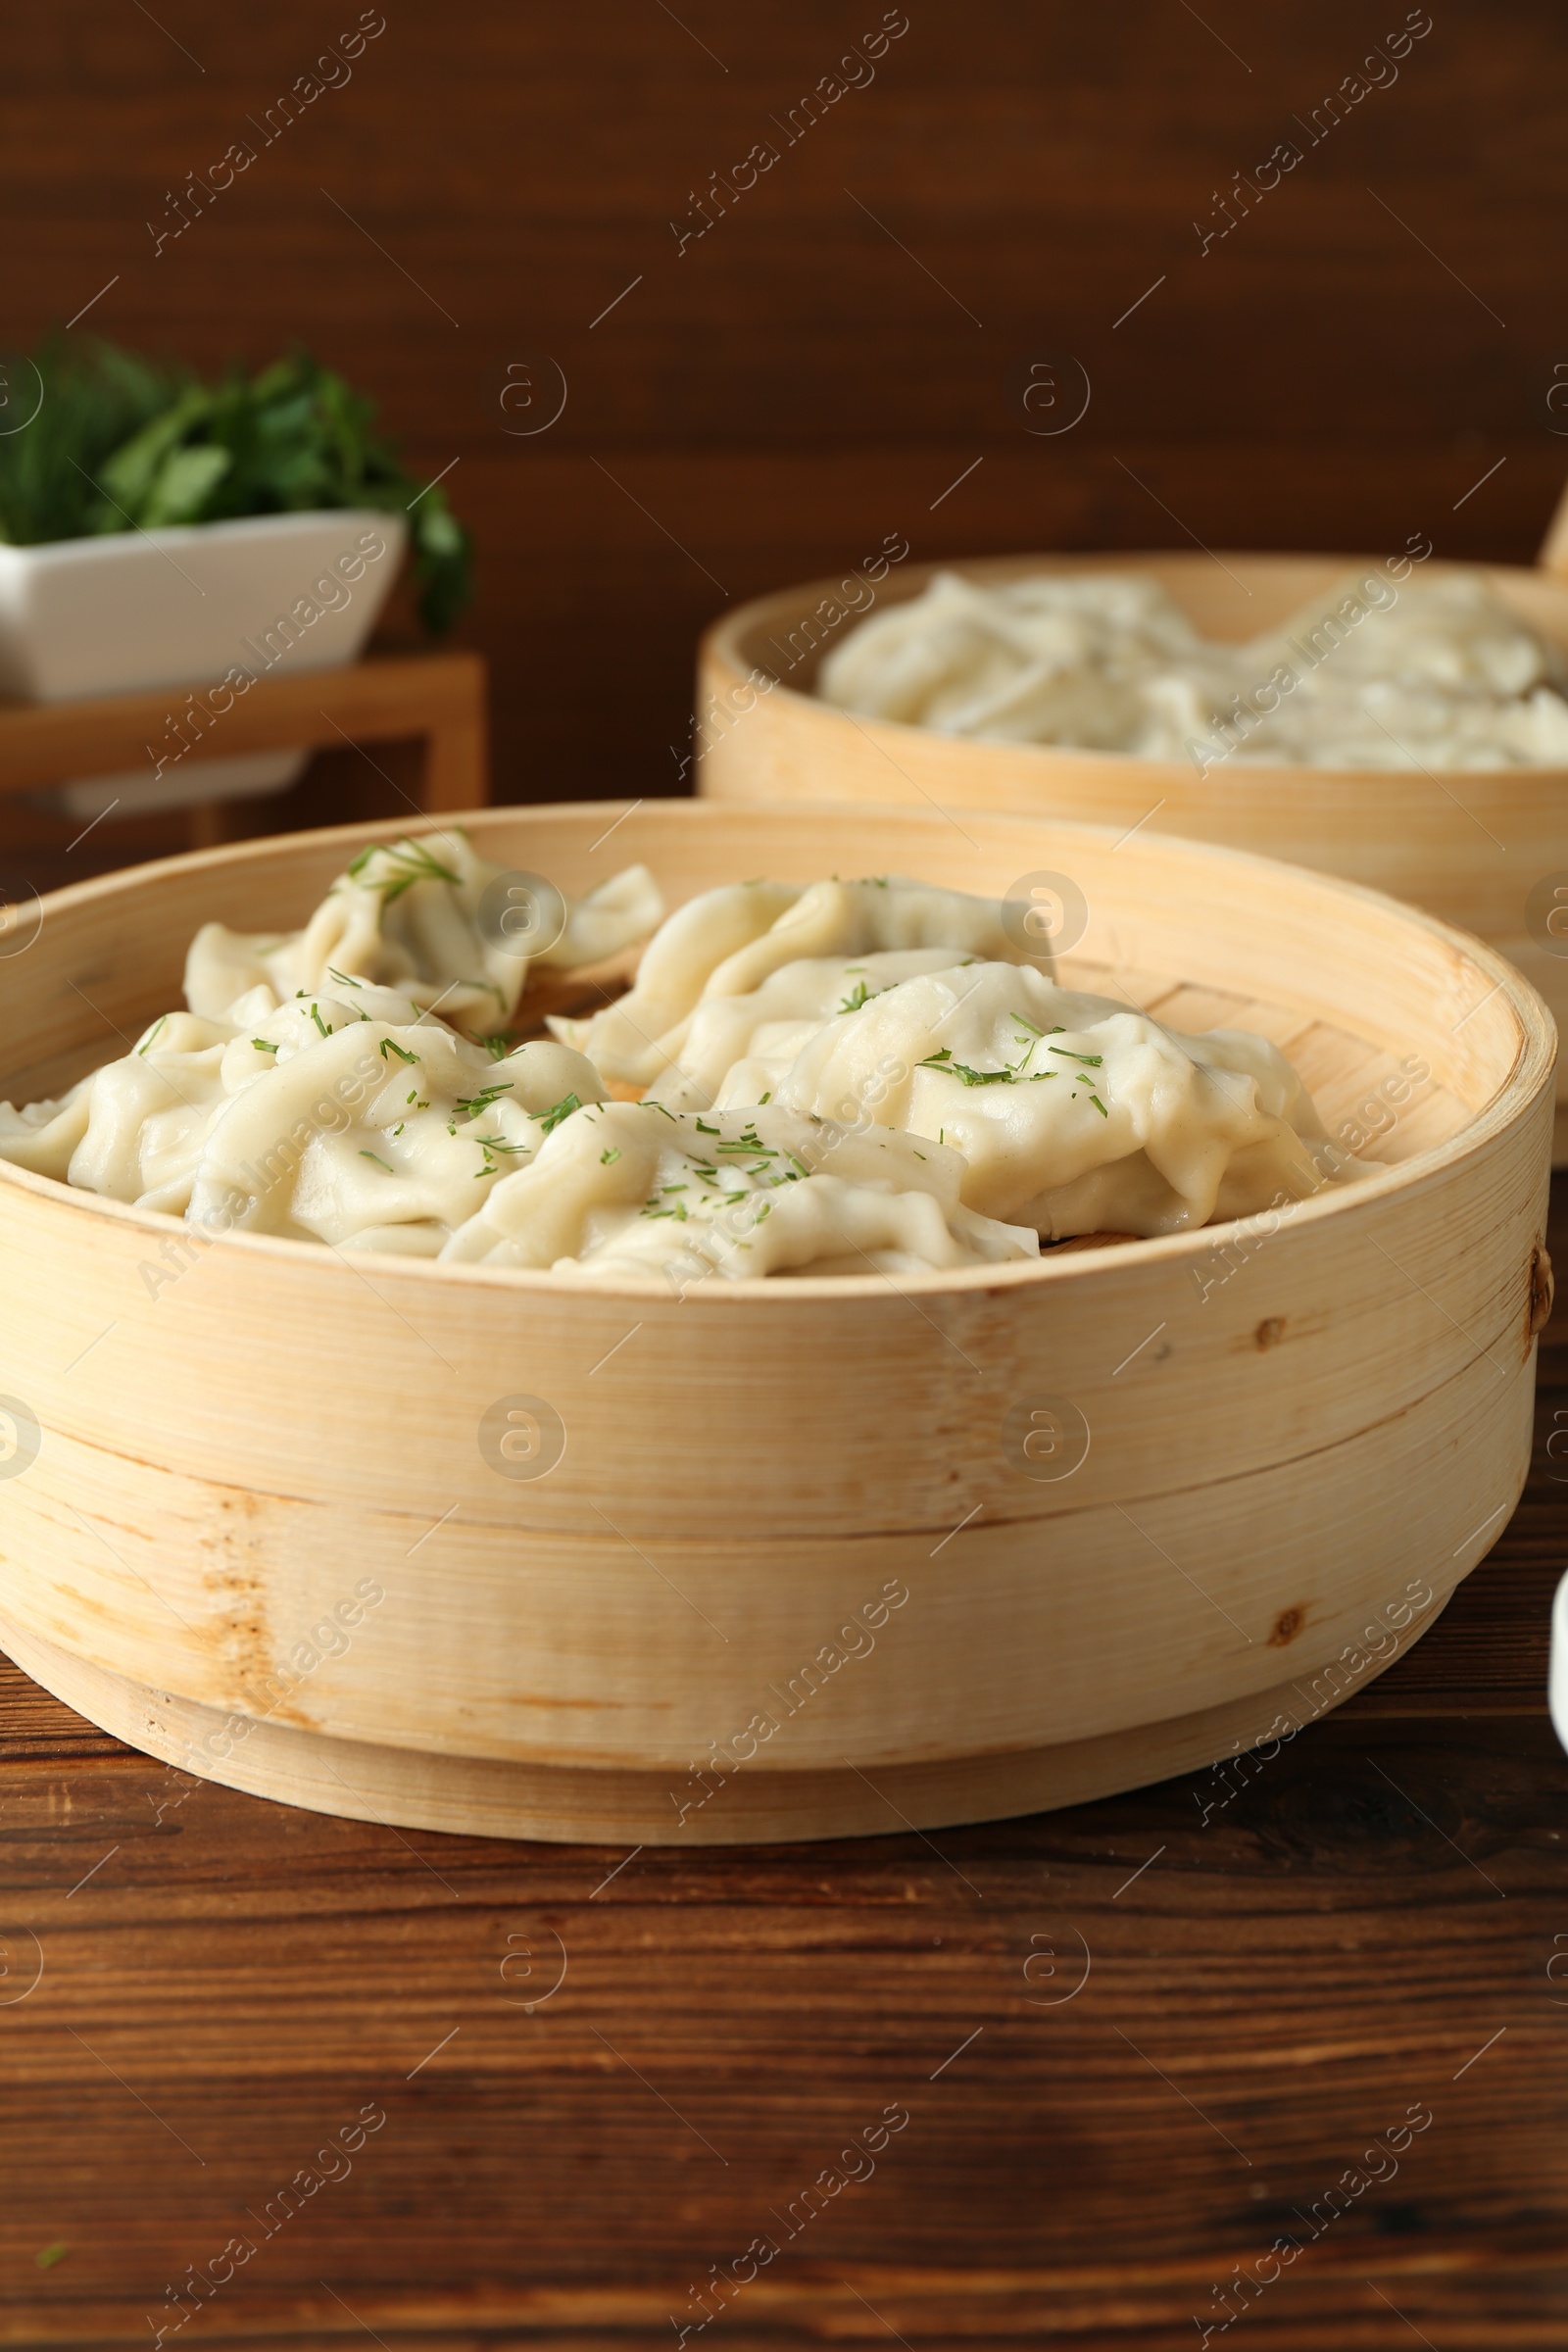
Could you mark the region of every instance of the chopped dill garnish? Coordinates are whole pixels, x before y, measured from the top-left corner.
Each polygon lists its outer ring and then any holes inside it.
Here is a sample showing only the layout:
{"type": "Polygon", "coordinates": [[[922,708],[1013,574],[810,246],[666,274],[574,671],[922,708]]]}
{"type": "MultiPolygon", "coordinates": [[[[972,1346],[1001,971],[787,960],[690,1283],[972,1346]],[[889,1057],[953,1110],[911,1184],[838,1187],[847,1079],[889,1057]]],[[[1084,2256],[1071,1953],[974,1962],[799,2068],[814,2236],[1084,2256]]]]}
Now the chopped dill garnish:
{"type": "Polygon", "coordinates": [[[639,1106],[656,1110],[669,1119],[673,1123],[677,1123],[674,1114],[668,1111],[664,1105],[654,1100],[645,1098],[639,1106]]]}
{"type": "Polygon", "coordinates": [[[1048,1047],[1048,1052],[1067,1058],[1071,1058],[1084,1065],[1097,1068],[1102,1065],[1103,1054],[1090,1054],[1078,1053],[1072,1050],[1048,1047]]]}
{"type": "Polygon", "coordinates": [[[388,1164],[372,1152],[368,1150],[362,1150],[358,1154],[373,1161],[387,1173],[392,1176],[395,1172],[388,1164]]]}
{"type": "Polygon", "coordinates": [[[507,1056],[511,1050],[509,1038],[503,1033],[494,1033],[479,1041],[493,1059],[498,1060],[507,1056]]]}
{"type": "Polygon", "coordinates": [[[771,1096],[769,1091],[761,1095],[760,1099],[760,1105],[764,1105],[770,1102],[771,1096]]]}
{"type": "Polygon", "coordinates": [[[330,977],[346,986],[353,988],[360,988],[363,984],[360,980],[337,970],[333,967],[326,967],[330,977]]]}
{"type": "Polygon", "coordinates": [[[275,1054],[278,1050],[276,1046],[269,1041],[254,1037],[250,1042],[255,1050],[275,1054]]]}
{"type": "Polygon", "coordinates": [[[696,1128],[698,1132],[715,1136],[721,1135],[722,1130],[715,1126],[710,1126],[698,1116],[696,1120],[696,1128]]]}
{"type": "Polygon", "coordinates": [[[574,1092],[567,1095],[542,1114],[534,1114],[545,1136],[549,1135],[573,1112],[582,1107],[579,1096],[574,1092]]]}
{"type": "MultiPolygon", "coordinates": [[[[470,1120],[478,1117],[494,1103],[502,1094],[512,1089],[513,1081],[502,1081],[484,1089],[469,1097],[461,1097],[456,1100],[455,1108],[458,1112],[466,1113],[470,1120]]],[[[576,1099],[571,1098],[574,1107],[576,1099]]]]}
{"type": "Polygon", "coordinates": [[[169,1017],[166,1013],[158,1019],[137,1051],[139,1055],[145,1055],[167,1024],[169,1017]]]}
{"type": "Polygon", "coordinates": [[[384,1060],[389,1053],[397,1054],[404,1062],[410,1064],[416,1063],[420,1058],[417,1054],[404,1049],[389,1037],[380,1041],[379,1054],[384,1060]]]}
{"type": "Polygon", "coordinates": [[[421,844],[407,841],[394,845],[371,844],[352,861],[347,869],[350,879],[359,880],[373,858],[381,854],[401,870],[368,885],[381,893],[384,905],[389,905],[418,881],[439,879],[456,887],[460,885],[460,877],[437,859],[421,844]]]}
{"type": "Polygon", "coordinates": [[[922,1060],[917,1066],[934,1068],[957,1077],[966,1088],[1001,1083],[1013,1083],[1016,1074],[1013,1068],[1007,1067],[992,1071],[980,1071],[953,1059],[951,1049],[944,1048],[935,1054],[922,1060]]]}
{"type": "Polygon", "coordinates": [[[840,1004],[837,1009],[839,1014],[850,1014],[861,1008],[871,1000],[873,995],[884,992],[874,992],[868,989],[865,981],[862,977],[857,983],[855,988],[840,1004]]]}
{"type": "Polygon", "coordinates": [[[328,1037],[333,1033],[322,1021],[318,1004],[314,1003],[310,1006],[311,1016],[323,1039],[328,1037]]]}
{"type": "Polygon", "coordinates": [[[1108,1118],[1108,1112],[1105,1106],[1092,1090],[1088,1098],[1102,1117],[1108,1118]]]}
{"type": "Polygon", "coordinates": [[[609,1148],[600,1154],[600,1165],[609,1165],[618,1160],[621,1155],[620,1151],[616,1148],[609,1148]]]}

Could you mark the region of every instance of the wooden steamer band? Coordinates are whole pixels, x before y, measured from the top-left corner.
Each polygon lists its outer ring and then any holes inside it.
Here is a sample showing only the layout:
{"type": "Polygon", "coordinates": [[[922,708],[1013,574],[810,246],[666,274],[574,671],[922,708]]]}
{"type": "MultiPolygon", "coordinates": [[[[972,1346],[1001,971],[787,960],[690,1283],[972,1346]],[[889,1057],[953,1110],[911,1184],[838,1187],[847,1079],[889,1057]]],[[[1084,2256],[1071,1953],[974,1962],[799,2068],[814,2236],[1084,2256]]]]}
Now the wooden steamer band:
{"type": "MultiPolygon", "coordinates": [[[[1333,1126],[1371,1093],[1390,1105],[1378,1176],[1241,1226],[937,1277],[603,1288],[243,1236],[199,1244],[176,1222],[10,1171],[0,1240],[0,1390],[42,1425],[37,1458],[0,1483],[0,1618],[18,1662],[110,1730],[188,1770],[323,1810],[475,1833],[701,1843],[864,1833],[1036,1809],[1188,1769],[1325,1711],[1416,1639],[1494,1539],[1525,1479],[1540,1321],[1554,1033],[1540,1001],[1499,956],[1426,916],[1312,873],[1144,833],[977,816],[660,804],[632,809],[606,841],[604,808],[482,811],[466,821],[483,854],[579,892],[633,858],[651,863],[672,901],[737,875],[900,870],[992,894],[1044,869],[1075,878],[1089,920],[1062,977],[1144,1003],[1176,1025],[1255,1024],[1293,1054],[1333,1126]],[[546,1477],[498,1476],[477,1444],[485,1411],[519,1395],[549,1401],[567,1442],[546,1477]],[[1042,1481],[1015,1468],[1005,1425],[1043,1400],[1081,1415],[1089,1445],[1069,1475],[1042,1481]]],[[[260,928],[297,922],[373,826],[214,850],[56,893],[33,945],[2,967],[9,1032],[36,1055],[3,1090],[24,1101],[83,1069],[176,1000],[183,945],[202,918],[260,928]]]]}
{"type": "MultiPolygon", "coordinates": [[[[1164,833],[1220,843],[1343,876],[1424,907],[1500,949],[1542,993],[1560,1027],[1568,1026],[1568,928],[1558,943],[1527,909],[1533,890],[1554,876],[1568,885],[1568,769],[1516,767],[1445,773],[1247,765],[1245,742],[1200,776],[1195,764],[1050,746],[971,742],[902,723],[848,715],[815,698],[812,688],[823,658],[864,614],[916,596],[939,568],[991,584],[1029,574],[1132,571],[1152,576],[1206,637],[1240,643],[1277,625],[1349,576],[1382,571],[1380,559],[1152,553],[989,559],[890,568],[879,582],[826,579],[755,600],[712,624],[699,656],[697,790],[724,801],[883,803],[913,809],[988,810],[1128,827],[1153,822],[1164,833]]],[[[1534,568],[1480,566],[1492,589],[1548,639],[1568,649],[1568,496],[1534,568]]],[[[1556,1161],[1568,1164],[1568,1066],[1559,1074],[1556,1161]]],[[[1422,577],[1452,568],[1427,563],[1422,577]]]]}

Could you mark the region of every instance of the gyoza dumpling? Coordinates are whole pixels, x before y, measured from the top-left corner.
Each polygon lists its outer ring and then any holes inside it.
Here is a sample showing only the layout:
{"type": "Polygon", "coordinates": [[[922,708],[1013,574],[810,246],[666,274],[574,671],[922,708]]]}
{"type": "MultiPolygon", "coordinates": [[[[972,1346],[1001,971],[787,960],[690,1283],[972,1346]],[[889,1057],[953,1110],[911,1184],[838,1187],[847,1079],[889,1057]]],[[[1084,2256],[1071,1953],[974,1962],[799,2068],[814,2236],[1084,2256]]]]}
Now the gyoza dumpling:
{"type": "MultiPolygon", "coordinates": [[[[1329,1142],[1301,1081],[1277,1049],[1260,1037],[1227,1030],[1187,1037],[1107,1000],[1061,990],[1036,970],[987,963],[907,980],[809,1039],[771,1090],[781,1107],[805,1115],[865,1118],[943,1141],[962,1154],[961,1198],[983,1215],[1031,1226],[1049,1240],[1102,1230],[1152,1236],[1246,1214],[1317,1191],[1331,1174],[1355,1169],[1329,1142]]],[[[718,1098],[726,1107],[757,1074],[755,1063],[732,1072],[718,1098]]]]}
{"type": "MultiPolygon", "coordinates": [[[[184,987],[191,1010],[217,1018],[239,994],[264,981],[282,1000],[340,989],[346,978],[391,985],[459,1027],[482,1034],[504,1028],[517,1005],[531,958],[505,945],[505,922],[480,920],[486,890],[508,871],[480,858],[461,830],[363,850],[334,883],[302,931],[278,934],[240,934],[215,922],[202,926],[188,954],[184,987]]],[[[662,913],[662,898],[648,868],[636,865],[612,877],[578,903],[564,902],[566,924],[560,938],[532,959],[567,968],[612,955],[654,930],[662,913]]]]}
{"type": "Polygon", "coordinates": [[[583,1109],[563,1122],[530,1164],[495,1187],[480,1211],[442,1251],[445,1259],[545,1269],[589,1279],[663,1278],[679,1290],[713,1273],[730,1279],[784,1274],[900,1274],[1035,1257],[1037,1236],[971,1213],[959,1200],[960,1165],[954,1152],[874,1126],[858,1132],[762,1107],[711,1120],[647,1102],[583,1109]]]}
{"type": "Polygon", "coordinates": [[[827,880],[806,888],[760,881],[709,892],[678,909],[648,944],[632,993],[586,1021],[552,1020],[555,1033],[590,1055],[607,1079],[625,1085],[650,1086],[680,1056],[686,1015],[706,999],[750,996],[783,966],[803,959],[847,958],[897,951],[948,949],[955,963],[969,956],[1021,961],[1026,951],[1012,940],[1004,922],[1002,904],[898,876],[847,882],[827,880]]]}

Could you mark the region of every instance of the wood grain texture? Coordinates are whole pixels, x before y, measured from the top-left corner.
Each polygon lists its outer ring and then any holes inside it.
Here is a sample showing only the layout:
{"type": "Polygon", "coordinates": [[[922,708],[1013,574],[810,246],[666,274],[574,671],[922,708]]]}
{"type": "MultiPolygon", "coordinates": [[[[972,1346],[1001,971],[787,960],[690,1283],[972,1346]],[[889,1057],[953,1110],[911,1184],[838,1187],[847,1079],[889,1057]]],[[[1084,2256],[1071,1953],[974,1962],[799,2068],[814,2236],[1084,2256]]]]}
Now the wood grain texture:
{"type": "MultiPolygon", "coordinates": [[[[1256,2261],[1413,2104],[1434,2122],[1254,2305],[1245,2328],[1269,2352],[1400,2352],[1414,2327],[1444,2352],[1556,2352],[1568,2318],[1568,2173],[1561,2132],[1568,1769],[1544,1715],[1546,1608],[1568,1537],[1563,1489],[1568,1385],[1543,1388],[1527,1495],[1489,1560],[1412,1654],[1268,1761],[1021,1822],[835,1846],[702,1854],[506,1845],[302,1815],[167,1771],[104,1739],[14,1673],[2,1675],[7,2199],[0,2217],[0,2341],[93,2351],[147,2340],[177,2305],[165,2293],[242,2232],[257,2250],[174,2341],[337,2352],[373,2334],[410,2352],[531,2346],[593,2352],[673,2338],[703,2281],[764,2233],[781,2248],[706,2340],[761,2348],[842,2341],[1174,2352],[1214,2310],[1211,2287],[1256,2261]],[[873,2159],[844,2154],[889,2105],[910,2119],[873,2159]],[[862,2175],[806,2224],[804,2193],[826,2168],[862,2175]],[[387,2120],[350,2159],[327,2147],[366,2107],[387,2120]],[[294,2211],[282,2190],[305,2170],[321,2184],[294,2211]]],[[[1546,1375],[1568,1366],[1568,1320],[1546,1331],[1546,1375]]]]}
{"type": "MultiPolygon", "coordinates": [[[[1564,27],[1545,1],[1451,0],[1384,87],[1310,145],[1312,111],[1404,17],[1330,0],[1307,17],[1134,3],[1117,11],[924,0],[875,72],[790,144],[789,113],[885,13],[840,0],[759,0],[743,12],[613,0],[590,17],[479,2],[460,19],[405,10],[300,120],[267,143],[266,112],[359,11],[285,0],[243,22],[177,0],[152,14],[69,1],[18,26],[0,103],[0,216],[8,229],[8,339],[24,344],[100,296],[79,325],[219,366],[237,353],[258,364],[299,336],[377,393],[417,467],[438,473],[478,538],[479,601],[468,631],[492,662],[500,800],[673,791],[690,752],[692,649],[700,627],[734,601],[845,564],[901,531],[918,559],[1043,547],[1396,547],[1425,528],[1443,556],[1531,560],[1563,478],[1565,416],[1547,407],[1563,343],[1552,221],[1568,183],[1555,112],[1564,27]],[[1015,364],[1039,353],[1077,355],[1094,386],[1084,421],[1059,438],[1028,434],[1015,364]],[[513,437],[499,400],[507,365],[542,353],[565,370],[568,404],[548,431],[513,437]],[[692,197],[766,138],[781,159],[704,237],[677,250],[692,197]],[[1304,161],[1204,253],[1194,225],[1222,226],[1212,199],[1291,136],[1304,161]],[[148,228],[173,220],[167,199],[242,138],[257,161],[159,252],[148,228]]],[[[320,771],[286,809],[254,812],[270,829],[358,812],[320,771]]],[[[0,834],[40,870],[74,831],[11,808],[0,834]]],[[[105,862],[157,844],[127,827],[105,862]]]]}
{"type": "MultiPolygon", "coordinates": [[[[497,865],[550,875],[570,898],[620,860],[650,864],[672,906],[735,876],[897,870],[1000,897],[1021,872],[1075,875],[1087,925],[1064,976],[1200,1024],[1231,1016],[1291,1040],[1336,1122],[1396,1055],[1408,1057],[1375,1174],[1244,1226],[947,1275],[564,1286],[546,1274],[379,1258],[255,1235],[189,1238],[178,1222],[11,1170],[0,1241],[0,1385],[43,1429],[37,1459],[0,1486],[1,1622],[39,1680],[169,1760],[276,1795],[426,1828],[703,1842],[874,1831],[885,1808],[923,1827],[1102,1793],[1265,1736],[1290,1672],[1314,1719],[1351,1688],[1334,1666],[1373,1624],[1384,1664],[1484,1554],[1524,1481],[1538,1330],[1550,1294],[1543,1257],[1553,1037],[1541,1004],[1501,959],[1425,916],[1323,877],[1201,845],[1017,819],[694,804],[632,808],[609,831],[598,808],[476,812],[469,836],[497,865]],[[499,1479],[482,1433],[519,1397],[561,1436],[546,1476],[499,1479]],[[1007,1432],[1042,1409],[1083,1448],[1054,1479],[1018,1468],[1007,1432]],[[348,1608],[353,1639],[312,1631],[348,1608]]],[[[210,853],[57,895],[5,975],[6,1013],[38,1064],[14,1101],[96,1053],[104,1021],[131,1036],[176,994],[179,952],[201,918],[281,928],[304,917],[364,837],[352,829],[210,853]]]]}

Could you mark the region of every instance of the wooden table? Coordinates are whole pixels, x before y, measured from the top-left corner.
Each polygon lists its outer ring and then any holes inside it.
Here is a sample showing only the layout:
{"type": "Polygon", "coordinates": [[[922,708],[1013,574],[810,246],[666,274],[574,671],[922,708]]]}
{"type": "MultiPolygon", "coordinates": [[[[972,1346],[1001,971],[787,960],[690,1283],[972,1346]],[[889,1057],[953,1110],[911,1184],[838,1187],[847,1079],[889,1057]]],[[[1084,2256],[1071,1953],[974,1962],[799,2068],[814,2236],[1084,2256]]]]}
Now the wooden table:
{"type": "MultiPolygon", "coordinates": [[[[0,2342],[40,2347],[199,2342],[474,2352],[481,2346],[675,2344],[680,2327],[729,2301],[705,2340],[734,2344],[1190,2347],[1232,2311],[1231,2338],[1272,2352],[1488,2352],[1568,2344],[1568,1778],[1543,1707],[1548,1603],[1567,1546],[1568,1383],[1568,1314],[1545,1337],[1531,1488],[1498,1546],[1409,1657],[1268,1760],[1022,1822],[828,1846],[699,1853],[506,1846],[293,1813],[177,1775],[97,1734],[12,1671],[0,1715],[4,2079],[0,2342]]],[[[1568,1181],[1558,1180],[1556,1252],[1568,1264],[1568,1181]]]]}

